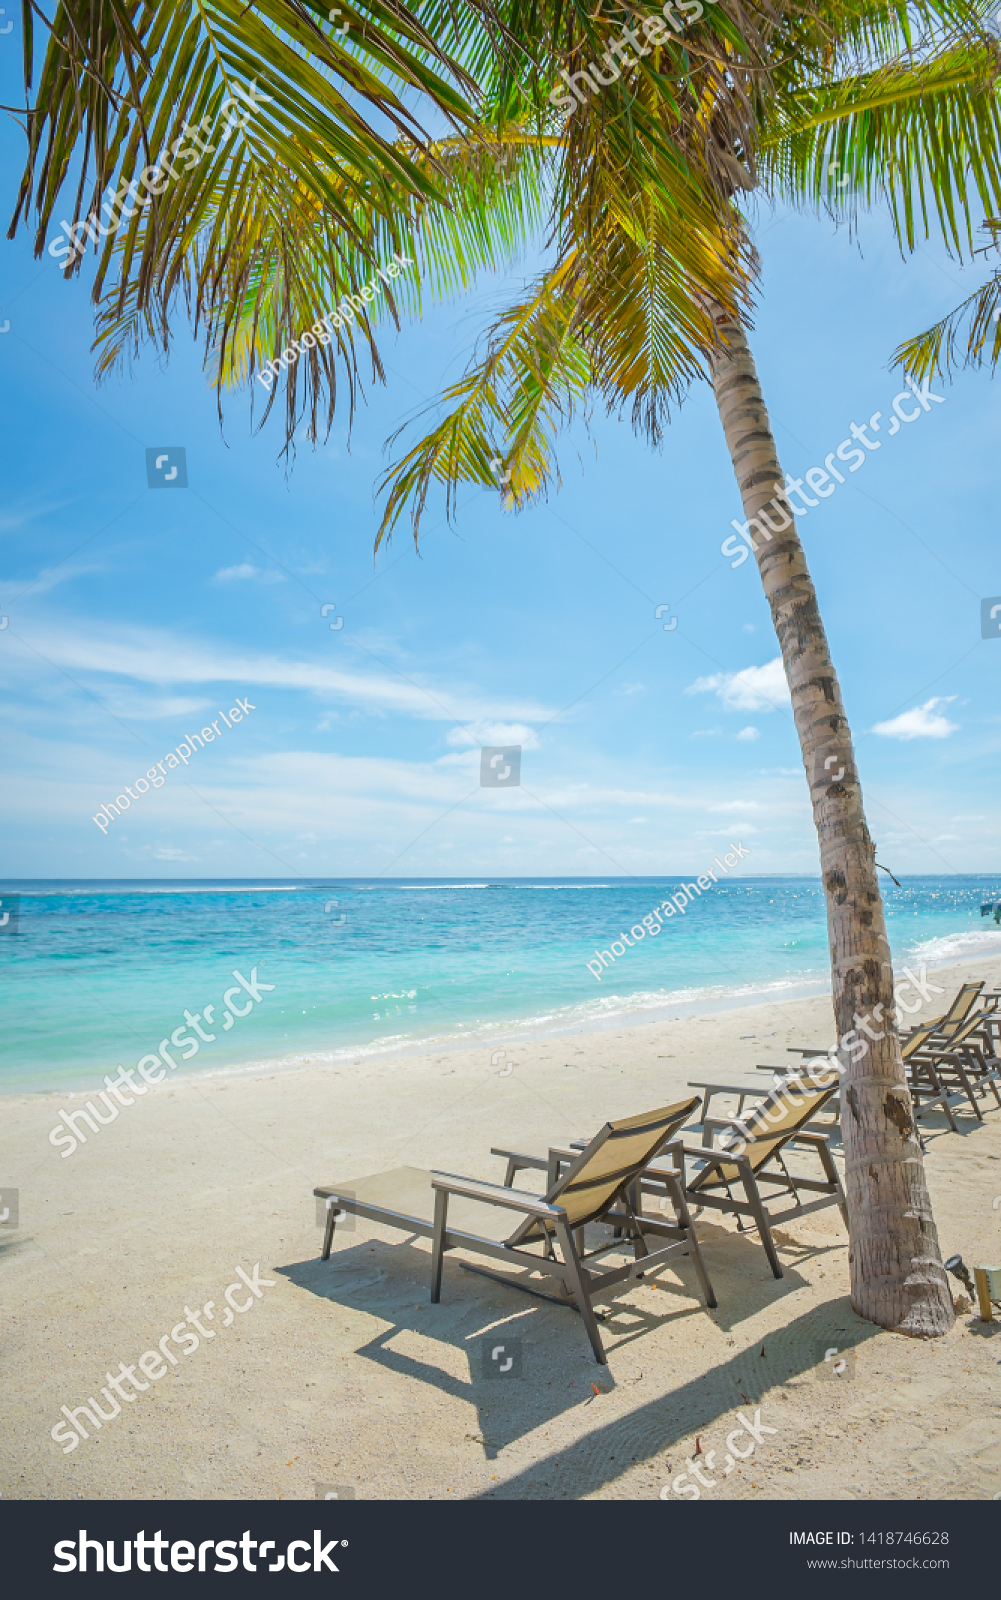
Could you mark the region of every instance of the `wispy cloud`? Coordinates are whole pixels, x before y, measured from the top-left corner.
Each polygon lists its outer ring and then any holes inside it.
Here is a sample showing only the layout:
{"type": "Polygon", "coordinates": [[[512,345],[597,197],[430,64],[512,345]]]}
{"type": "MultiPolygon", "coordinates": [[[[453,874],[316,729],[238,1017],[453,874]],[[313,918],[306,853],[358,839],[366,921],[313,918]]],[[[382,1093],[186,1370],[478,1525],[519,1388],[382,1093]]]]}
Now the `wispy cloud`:
{"type": "Polygon", "coordinates": [[[465,726],[451,729],[446,736],[446,743],[451,747],[465,751],[491,745],[521,745],[526,749],[537,749],[539,745],[535,730],[523,723],[508,723],[484,720],[473,722],[465,726]]]}
{"type": "Polygon", "coordinates": [[[35,579],[2,579],[5,591],[15,600],[30,590],[33,600],[63,584],[68,583],[80,577],[96,573],[107,573],[111,564],[107,561],[99,561],[72,563],[67,561],[49,568],[44,568],[35,579]]]}
{"type": "Polygon", "coordinates": [[[11,507],[0,512],[0,532],[12,531],[43,519],[51,513],[62,510],[68,506],[78,503],[78,498],[68,498],[43,502],[39,501],[33,505],[23,502],[20,507],[11,507]]]}
{"type": "Polygon", "coordinates": [[[739,731],[736,737],[738,741],[748,742],[752,742],[760,737],[760,730],[752,724],[739,731]]]}
{"type": "Polygon", "coordinates": [[[261,570],[246,561],[237,565],[221,569],[214,574],[214,581],[227,582],[246,580],[259,580],[266,583],[282,582],[286,581],[285,575],[274,569],[261,570]]]}
{"type": "MultiPolygon", "coordinates": [[[[423,720],[468,722],[475,730],[510,722],[527,723],[549,720],[553,709],[524,700],[493,699],[461,685],[421,684],[414,674],[356,670],[233,648],[232,653],[160,630],[126,629],[82,633],[66,628],[32,629],[29,642],[50,661],[75,674],[110,675],[158,686],[189,684],[207,685],[228,684],[241,688],[303,690],[371,712],[397,713],[423,720]]],[[[511,739],[496,742],[528,742],[511,739]]]]}
{"type": "Polygon", "coordinates": [[[874,725],[873,732],[882,736],[905,741],[920,738],[942,739],[959,730],[959,725],[950,721],[934,709],[939,705],[951,703],[956,696],[944,697],[934,697],[922,705],[905,712],[896,717],[874,725]]]}

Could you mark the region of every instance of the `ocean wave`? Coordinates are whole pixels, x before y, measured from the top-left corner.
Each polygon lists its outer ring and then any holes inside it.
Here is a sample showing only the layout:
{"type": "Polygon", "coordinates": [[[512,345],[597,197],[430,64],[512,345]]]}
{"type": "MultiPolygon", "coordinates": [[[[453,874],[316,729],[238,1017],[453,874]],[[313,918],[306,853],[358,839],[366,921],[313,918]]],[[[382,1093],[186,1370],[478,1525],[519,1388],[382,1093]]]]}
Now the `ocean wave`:
{"type": "Polygon", "coordinates": [[[18,893],[26,898],[127,895],[132,894],[152,895],[167,894],[230,894],[237,893],[302,892],[315,886],[309,884],[246,886],[205,887],[201,886],[158,887],[110,887],[103,883],[93,888],[22,889],[2,891],[11,894],[18,893]]]}
{"type": "Polygon", "coordinates": [[[436,885],[427,885],[423,884],[413,885],[396,885],[401,892],[424,890],[485,889],[494,889],[501,888],[513,890],[573,890],[608,889],[616,886],[604,883],[592,884],[528,884],[504,882],[500,883],[460,883],[436,885]]]}
{"type": "Polygon", "coordinates": [[[908,948],[908,957],[930,963],[946,963],[966,955],[1001,955],[1001,929],[968,929],[968,930],[940,936],[915,943],[908,948]]]}

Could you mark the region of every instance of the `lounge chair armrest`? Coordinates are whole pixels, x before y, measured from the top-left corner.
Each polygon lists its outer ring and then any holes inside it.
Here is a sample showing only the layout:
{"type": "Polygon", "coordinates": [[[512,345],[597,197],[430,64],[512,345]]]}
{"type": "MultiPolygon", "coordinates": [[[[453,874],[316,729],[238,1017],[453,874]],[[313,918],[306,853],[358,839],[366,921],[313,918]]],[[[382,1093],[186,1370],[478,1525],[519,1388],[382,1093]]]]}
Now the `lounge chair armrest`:
{"type": "Polygon", "coordinates": [[[684,1155],[702,1160],[706,1160],[734,1162],[741,1160],[739,1156],[717,1148],[698,1146],[694,1147],[686,1145],[682,1146],[684,1155]]]}
{"type": "Polygon", "coordinates": [[[490,1154],[514,1161],[519,1167],[545,1171],[546,1167],[545,1159],[520,1152],[508,1148],[492,1147],[490,1154]]]}
{"type": "Polygon", "coordinates": [[[565,1208],[548,1204],[536,1194],[447,1173],[432,1171],[432,1187],[454,1194],[519,1211],[523,1213],[556,1221],[565,1218],[565,1208]]]}
{"type": "Polygon", "coordinates": [[[829,1135],[798,1130],[790,1141],[791,1143],[802,1142],[812,1144],[818,1147],[825,1144],[829,1144],[829,1135]]]}

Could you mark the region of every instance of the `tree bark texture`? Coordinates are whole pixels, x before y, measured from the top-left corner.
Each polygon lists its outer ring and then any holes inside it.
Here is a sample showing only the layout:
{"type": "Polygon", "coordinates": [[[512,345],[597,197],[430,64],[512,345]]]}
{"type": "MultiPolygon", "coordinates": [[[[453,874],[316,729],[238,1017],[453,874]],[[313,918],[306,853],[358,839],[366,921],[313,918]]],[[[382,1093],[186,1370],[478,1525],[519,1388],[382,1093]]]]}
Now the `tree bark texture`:
{"type": "Polygon", "coordinates": [[[920,1338],[944,1334],[954,1322],[952,1299],[942,1263],[894,1015],[894,981],[873,845],[867,827],[850,732],[813,585],[788,499],[761,387],[743,329],[720,311],[717,322],[722,343],[712,363],[713,385],[755,555],[781,649],[818,834],[830,946],[834,1013],[842,1067],[842,1119],[850,1232],[851,1299],[855,1311],[878,1325],[920,1338]],[[843,1042],[852,1031],[869,1046],[863,1056],[843,1042]],[[878,1039],[858,1027],[864,1018],[878,1039]]]}

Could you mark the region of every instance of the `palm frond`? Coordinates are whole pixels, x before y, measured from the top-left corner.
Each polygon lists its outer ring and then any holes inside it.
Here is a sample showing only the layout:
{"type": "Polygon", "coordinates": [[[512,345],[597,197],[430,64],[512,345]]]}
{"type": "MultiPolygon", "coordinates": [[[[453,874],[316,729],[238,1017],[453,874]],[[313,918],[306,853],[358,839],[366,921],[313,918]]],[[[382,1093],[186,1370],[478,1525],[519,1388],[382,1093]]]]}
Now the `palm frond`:
{"type": "Polygon", "coordinates": [[[426,301],[443,300],[469,287],[478,271],[509,263],[541,226],[548,206],[545,190],[546,141],[530,138],[523,129],[509,123],[500,136],[487,127],[407,153],[416,167],[436,170],[444,203],[436,205],[397,186],[391,213],[374,204],[357,175],[332,166],[325,175],[351,216],[351,229],[340,227],[340,215],[286,173],[257,161],[207,194],[194,236],[168,226],[151,274],[143,275],[149,219],[139,221],[135,240],[120,240],[116,282],[103,299],[98,320],[99,374],[104,374],[151,337],[167,349],[173,299],[196,304],[204,324],[207,361],[214,381],[223,388],[246,382],[373,275],[372,260],[385,267],[398,251],[410,262],[350,330],[340,330],[331,347],[292,363],[268,398],[285,391],[287,435],[291,437],[304,409],[315,437],[323,413],[332,418],[335,356],[343,360],[353,401],[357,343],[369,347],[374,377],[382,376],[374,331],[381,316],[419,315],[426,301]]]}
{"type": "Polygon", "coordinates": [[[454,513],[459,483],[503,484],[506,504],[521,507],[545,493],[556,469],[553,448],[557,427],[569,421],[586,394],[591,366],[575,331],[577,294],[581,286],[574,259],[569,259],[556,271],[542,276],[527,299],[507,310],[488,331],[486,355],[474,362],[461,380],[446,389],[439,403],[447,414],[385,474],[379,491],[390,490],[375,549],[392,531],[409,501],[415,542],[428,491],[434,482],[445,487],[447,516],[454,513]]]}
{"type": "MultiPolygon", "coordinates": [[[[903,342],[894,353],[891,363],[918,379],[950,375],[961,366],[981,367],[986,363],[995,368],[1001,358],[1001,270],[996,270],[989,280],[946,316],[922,333],[903,342]],[[961,337],[965,326],[966,330],[966,349],[961,349],[961,337]]],[[[1001,220],[992,218],[984,226],[991,233],[994,248],[1001,242],[1001,220]]]]}
{"type": "Polygon", "coordinates": [[[800,90],[791,101],[776,105],[764,124],[758,147],[758,174],[770,192],[794,205],[825,203],[835,214],[854,216],[860,206],[870,206],[886,196],[901,247],[916,248],[919,221],[927,238],[933,214],[947,246],[959,255],[973,249],[975,201],[989,213],[1001,208],[1001,110],[996,87],[1001,68],[1001,51],[993,41],[949,46],[917,65],[893,63],[874,72],[800,90]]]}
{"type": "MultiPolygon", "coordinates": [[[[367,0],[340,8],[352,27],[346,42],[334,32],[325,8],[306,0],[175,0],[171,5],[140,0],[60,0],[28,122],[29,152],[10,232],[36,211],[35,254],[42,252],[57,201],[74,168],[77,173],[72,222],[84,211],[98,211],[109,182],[129,183],[143,167],[163,159],[186,123],[215,122],[232,87],[257,82],[269,98],[255,116],[251,140],[258,151],[336,207],[337,197],[315,152],[361,175],[374,192],[388,183],[430,197],[436,186],[406,155],[406,143],[421,144],[425,132],[403,93],[416,90],[424,103],[459,126],[473,119],[474,82],[399,0],[367,0]]],[[[206,191],[219,183],[219,160],[206,171],[203,162],[171,189],[171,207],[153,206],[188,225],[206,191]]]]}

